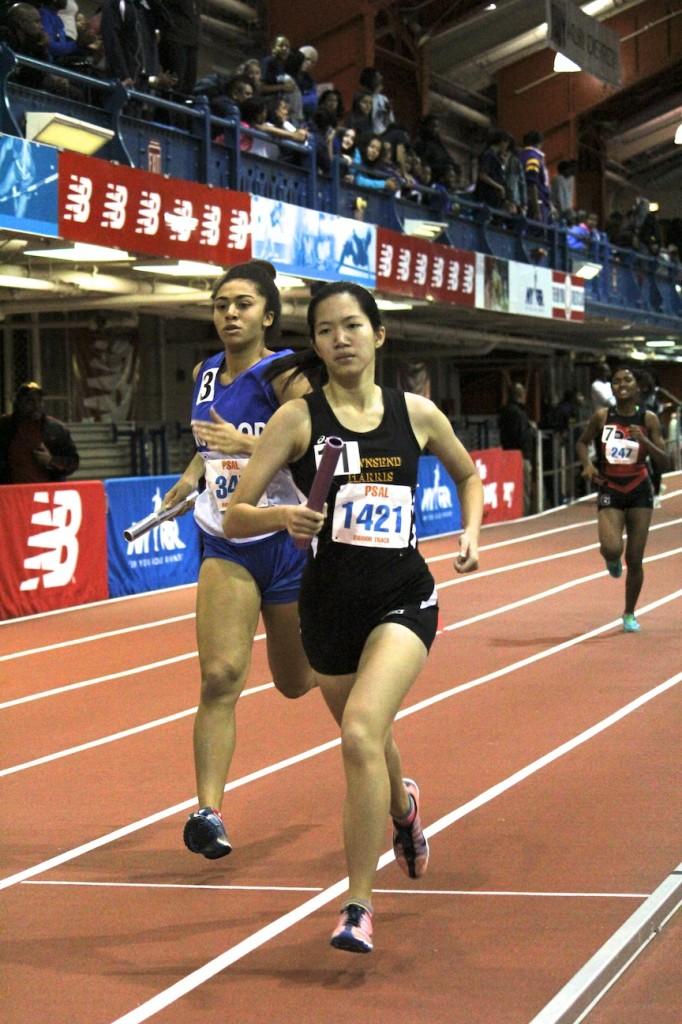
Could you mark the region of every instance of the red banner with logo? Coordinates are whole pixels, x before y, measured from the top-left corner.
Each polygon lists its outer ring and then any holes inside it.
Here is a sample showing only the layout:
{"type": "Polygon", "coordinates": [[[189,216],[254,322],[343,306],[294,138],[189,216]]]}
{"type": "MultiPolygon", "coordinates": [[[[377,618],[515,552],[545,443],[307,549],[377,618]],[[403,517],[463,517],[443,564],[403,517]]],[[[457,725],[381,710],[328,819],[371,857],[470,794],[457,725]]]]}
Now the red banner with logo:
{"type": "Polygon", "coordinates": [[[3,524],[4,544],[2,585],[0,589],[0,618],[4,619],[33,614],[104,599],[108,596],[105,491],[101,481],[27,485],[7,485],[0,487],[0,520],[3,524]]]}
{"type": "Polygon", "coordinates": [[[388,292],[394,292],[414,298],[425,299],[473,307],[475,302],[475,289],[476,281],[474,253],[438,244],[378,227],[377,232],[376,289],[388,292]]]}
{"type": "Polygon", "coordinates": [[[585,321],[585,293],[584,282],[581,278],[562,271],[553,270],[552,275],[552,314],[553,318],[563,319],[573,321],[585,321]]]}
{"type": "Polygon", "coordinates": [[[474,451],[470,453],[483,484],[484,496],[484,506],[483,523],[488,524],[522,517],[524,512],[523,467],[521,451],[491,448],[480,451],[474,451]]]}
{"type": "Polygon", "coordinates": [[[155,256],[214,263],[221,265],[241,262],[251,257],[250,195],[152,173],[65,151],[59,157],[59,231],[63,238],[155,256]]]}

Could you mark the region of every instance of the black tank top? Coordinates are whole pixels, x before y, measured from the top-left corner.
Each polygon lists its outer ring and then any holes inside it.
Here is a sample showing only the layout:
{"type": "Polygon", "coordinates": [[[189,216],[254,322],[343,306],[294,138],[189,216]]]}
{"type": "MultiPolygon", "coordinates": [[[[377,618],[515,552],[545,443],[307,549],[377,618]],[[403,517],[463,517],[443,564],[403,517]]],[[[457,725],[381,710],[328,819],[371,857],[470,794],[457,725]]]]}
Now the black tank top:
{"type": "Polygon", "coordinates": [[[309,493],[316,468],[315,449],[321,450],[327,436],[337,436],[346,443],[327,499],[328,514],[318,539],[312,571],[323,573],[326,581],[333,577],[339,587],[355,587],[361,598],[374,600],[420,577],[419,597],[427,597],[434,584],[421,555],[416,549],[414,506],[420,448],[411,426],[404,393],[393,388],[382,388],[384,414],[379,425],[369,432],[355,432],[342,425],[335,416],[323,391],[317,390],[305,396],[311,415],[311,446],[302,458],[290,467],[296,485],[305,494],[309,493]]]}
{"type": "Polygon", "coordinates": [[[601,434],[599,444],[601,472],[609,487],[626,493],[648,478],[648,473],[645,461],[647,452],[644,446],[630,439],[628,430],[632,426],[638,426],[646,436],[647,432],[645,424],[646,409],[639,406],[631,416],[620,413],[614,407],[609,409],[601,434]]]}

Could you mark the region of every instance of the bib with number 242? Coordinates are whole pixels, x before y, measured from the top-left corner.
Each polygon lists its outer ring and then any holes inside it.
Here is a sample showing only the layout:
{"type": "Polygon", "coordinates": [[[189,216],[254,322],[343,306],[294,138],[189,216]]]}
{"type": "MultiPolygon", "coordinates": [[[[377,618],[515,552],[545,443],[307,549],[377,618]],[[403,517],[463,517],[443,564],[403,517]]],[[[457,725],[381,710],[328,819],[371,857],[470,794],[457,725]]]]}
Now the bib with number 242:
{"type": "Polygon", "coordinates": [[[335,501],[332,528],[332,540],[342,543],[383,548],[406,548],[410,543],[412,508],[412,489],[405,485],[384,485],[364,483],[346,483],[339,488],[335,501]]]}

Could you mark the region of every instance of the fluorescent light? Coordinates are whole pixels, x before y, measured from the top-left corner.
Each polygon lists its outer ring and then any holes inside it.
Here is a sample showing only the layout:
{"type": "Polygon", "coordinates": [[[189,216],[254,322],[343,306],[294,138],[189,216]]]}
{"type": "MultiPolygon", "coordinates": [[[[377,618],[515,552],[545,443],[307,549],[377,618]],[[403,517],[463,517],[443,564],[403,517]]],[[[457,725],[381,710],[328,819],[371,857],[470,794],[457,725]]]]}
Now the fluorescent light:
{"type": "Polygon", "coordinates": [[[35,141],[87,155],[92,155],[115,136],[112,130],[56,112],[49,113],[41,112],[27,112],[25,116],[26,122],[26,138],[35,141]]]}
{"type": "Polygon", "coordinates": [[[489,2],[485,8],[485,11],[493,11],[497,9],[497,7],[496,3],[492,2],[490,4],[489,2]]]}
{"type": "Polygon", "coordinates": [[[649,212],[658,212],[660,208],[659,203],[655,201],[653,201],[649,203],[649,212]]]}
{"type": "Polygon", "coordinates": [[[405,310],[410,310],[414,308],[412,303],[409,301],[397,301],[380,298],[376,300],[378,309],[386,311],[405,310]]]}
{"type": "Polygon", "coordinates": [[[577,72],[581,71],[581,67],[563,54],[557,51],[555,55],[553,70],[556,72],[577,72]]]}
{"type": "Polygon", "coordinates": [[[595,262],[578,260],[573,262],[572,273],[576,276],[586,280],[591,280],[599,274],[603,268],[601,264],[595,262]]]}
{"type": "Polygon", "coordinates": [[[652,348],[668,348],[675,347],[676,343],[674,340],[668,339],[662,339],[658,340],[650,340],[646,342],[646,346],[652,348]]]}
{"type": "Polygon", "coordinates": [[[428,239],[433,239],[439,236],[444,231],[447,226],[446,222],[440,222],[406,218],[403,225],[404,233],[410,236],[428,239]]]}
{"type": "Polygon", "coordinates": [[[302,278],[285,274],[276,273],[275,283],[278,288],[297,288],[306,287],[306,283],[302,278]]]}
{"type": "Polygon", "coordinates": [[[221,271],[221,267],[206,263],[180,260],[175,263],[137,264],[131,269],[135,271],[153,273],[163,275],[183,277],[216,277],[221,271]]]}
{"type": "Polygon", "coordinates": [[[677,127],[674,139],[674,144],[682,145],[682,123],[677,127]]]}
{"type": "Polygon", "coordinates": [[[630,351],[630,358],[637,360],[646,360],[650,357],[647,353],[638,349],[634,349],[630,351]]]}
{"type": "Polygon", "coordinates": [[[46,248],[25,250],[24,255],[75,262],[112,262],[131,261],[135,258],[131,256],[125,251],[118,249],[83,243],[76,243],[66,248],[46,248]]]}
{"type": "Polygon", "coordinates": [[[53,282],[43,279],[11,274],[4,274],[0,269],[0,287],[7,287],[19,289],[51,291],[56,290],[56,286],[53,282]]]}

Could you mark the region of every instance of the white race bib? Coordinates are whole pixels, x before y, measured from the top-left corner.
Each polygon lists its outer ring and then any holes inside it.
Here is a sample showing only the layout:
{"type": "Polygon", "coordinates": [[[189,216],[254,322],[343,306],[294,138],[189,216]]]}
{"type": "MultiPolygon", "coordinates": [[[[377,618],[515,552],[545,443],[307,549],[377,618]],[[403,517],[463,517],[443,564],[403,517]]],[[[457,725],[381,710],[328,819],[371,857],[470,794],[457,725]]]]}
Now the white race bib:
{"type": "Polygon", "coordinates": [[[332,540],[339,543],[386,548],[407,548],[410,543],[412,508],[412,491],[409,486],[365,483],[347,483],[340,487],[336,497],[332,527],[332,540]]]}
{"type": "Polygon", "coordinates": [[[607,462],[614,465],[633,464],[637,462],[640,448],[639,442],[625,437],[622,431],[612,424],[608,424],[603,427],[602,441],[607,462]]]}
{"type": "MultiPolygon", "coordinates": [[[[216,458],[205,460],[205,481],[214,503],[219,512],[224,512],[228,506],[233,493],[248,462],[247,457],[227,456],[219,459],[216,458]]],[[[267,504],[267,498],[263,495],[257,504],[261,507],[267,504]]]]}

